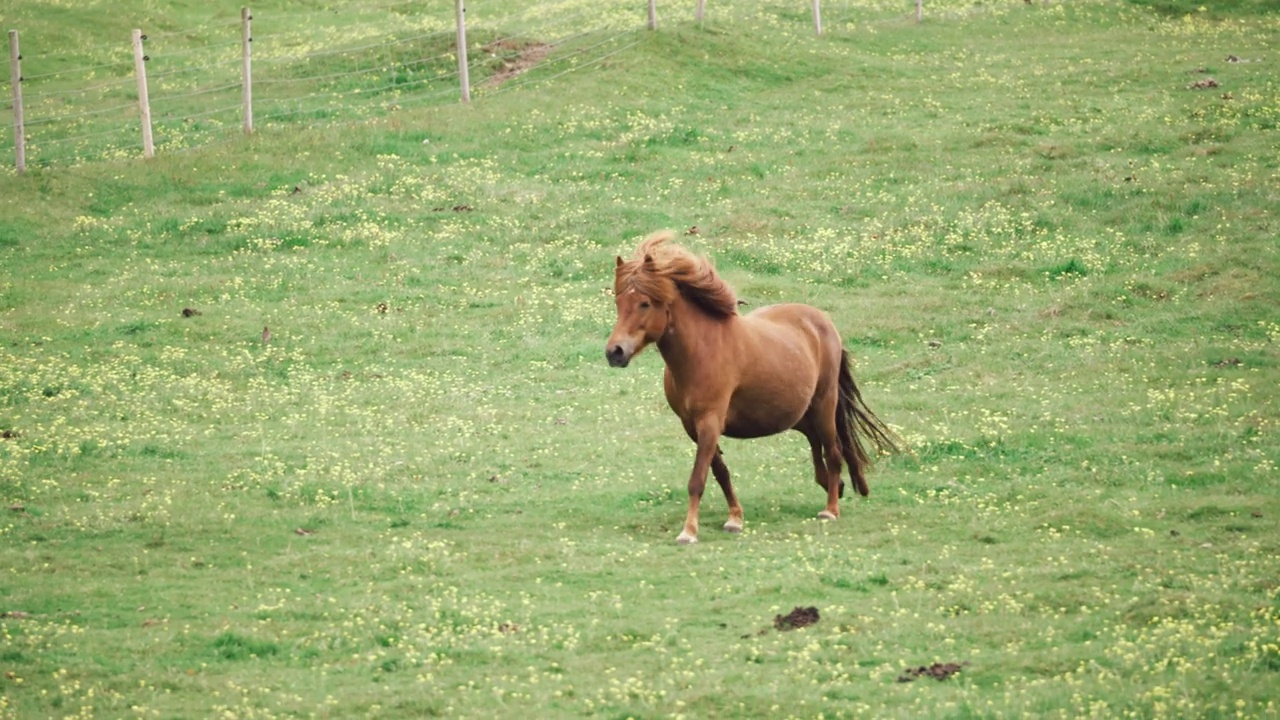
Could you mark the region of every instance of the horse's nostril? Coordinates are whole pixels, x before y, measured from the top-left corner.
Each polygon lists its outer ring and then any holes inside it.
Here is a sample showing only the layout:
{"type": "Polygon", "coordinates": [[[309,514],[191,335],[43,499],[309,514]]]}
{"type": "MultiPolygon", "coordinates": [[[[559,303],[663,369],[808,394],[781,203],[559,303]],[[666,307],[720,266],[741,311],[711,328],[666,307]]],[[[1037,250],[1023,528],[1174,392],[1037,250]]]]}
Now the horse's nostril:
{"type": "Polygon", "coordinates": [[[621,345],[615,345],[606,348],[606,358],[611,366],[625,366],[627,358],[624,350],[621,345]]]}

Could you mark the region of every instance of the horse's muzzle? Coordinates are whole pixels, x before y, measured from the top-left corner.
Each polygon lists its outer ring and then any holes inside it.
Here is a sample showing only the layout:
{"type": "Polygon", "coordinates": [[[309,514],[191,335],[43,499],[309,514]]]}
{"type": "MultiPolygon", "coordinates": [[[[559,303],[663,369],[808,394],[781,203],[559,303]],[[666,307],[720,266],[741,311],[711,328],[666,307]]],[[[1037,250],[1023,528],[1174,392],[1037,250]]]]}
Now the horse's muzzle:
{"type": "Polygon", "coordinates": [[[613,345],[606,348],[605,355],[610,365],[614,367],[626,367],[631,359],[631,355],[620,345],[613,345]]]}

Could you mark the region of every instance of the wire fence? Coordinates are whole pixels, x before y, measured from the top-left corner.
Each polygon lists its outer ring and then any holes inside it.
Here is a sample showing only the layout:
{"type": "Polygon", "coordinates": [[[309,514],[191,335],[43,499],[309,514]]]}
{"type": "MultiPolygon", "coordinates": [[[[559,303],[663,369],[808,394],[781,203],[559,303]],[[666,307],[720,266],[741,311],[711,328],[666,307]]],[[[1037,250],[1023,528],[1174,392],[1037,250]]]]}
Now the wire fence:
{"type": "MultiPolygon", "coordinates": [[[[817,0],[749,0],[728,6],[687,1],[678,5],[646,0],[471,0],[462,14],[444,3],[405,0],[381,4],[352,2],[311,10],[261,13],[216,19],[194,27],[150,32],[143,28],[138,49],[124,36],[118,41],[93,38],[68,50],[65,40],[48,44],[38,33],[21,38],[11,30],[11,77],[4,107],[13,116],[15,132],[0,144],[0,151],[18,160],[8,171],[177,152],[236,139],[249,129],[358,121],[406,109],[466,100],[468,77],[477,78],[476,95],[507,91],[591,67],[636,44],[660,17],[662,27],[725,21],[812,37],[819,32],[847,32],[881,23],[918,21],[918,0],[844,0],[819,7],[817,0]],[[465,63],[459,63],[458,28],[465,16],[465,63]]],[[[975,11],[971,0],[933,0],[929,9],[939,17],[975,11]]]]}

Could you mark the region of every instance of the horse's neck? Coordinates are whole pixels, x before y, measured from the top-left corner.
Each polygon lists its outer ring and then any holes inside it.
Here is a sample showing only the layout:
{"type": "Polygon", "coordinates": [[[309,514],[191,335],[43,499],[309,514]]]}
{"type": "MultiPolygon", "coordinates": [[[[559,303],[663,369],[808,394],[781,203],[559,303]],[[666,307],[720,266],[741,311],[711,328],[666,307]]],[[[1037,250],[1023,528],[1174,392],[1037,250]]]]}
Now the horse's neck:
{"type": "Polygon", "coordinates": [[[736,318],[715,318],[681,299],[672,309],[666,332],[657,344],[666,365],[677,378],[690,375],[708,361],[708,349],[722,344],[731,329],[731,325],[736,318]]]}

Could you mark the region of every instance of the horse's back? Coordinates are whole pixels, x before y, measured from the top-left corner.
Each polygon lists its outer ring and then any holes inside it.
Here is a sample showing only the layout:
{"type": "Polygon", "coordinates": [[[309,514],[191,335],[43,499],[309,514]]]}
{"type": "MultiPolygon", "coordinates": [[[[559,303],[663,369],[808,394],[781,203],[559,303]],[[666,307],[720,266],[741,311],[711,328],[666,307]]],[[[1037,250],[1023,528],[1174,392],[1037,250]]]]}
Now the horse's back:
{"type": "Polygon", "coordinates": [[[760,307],[743,317],[747,325],[756,333],[774,337],[781,341],[789,341],[794,342],[796,337],[804,337],[813,340],[815,353],[833,348],[839,349],[841,345],[839,334],[829,316],[819,309],[810,305],[798,303],[786,303],[760,307]]]}
{"type": "Polygon", "coordinates": [[[748,313],[745,317],[751,317],[781,322],[790,320],[795,321],[801,319],[823,321],[830,322],[827,314],[818,308],[807,304],[791,302],[792,303],[781,303],[762,306],[748,313]]]}

